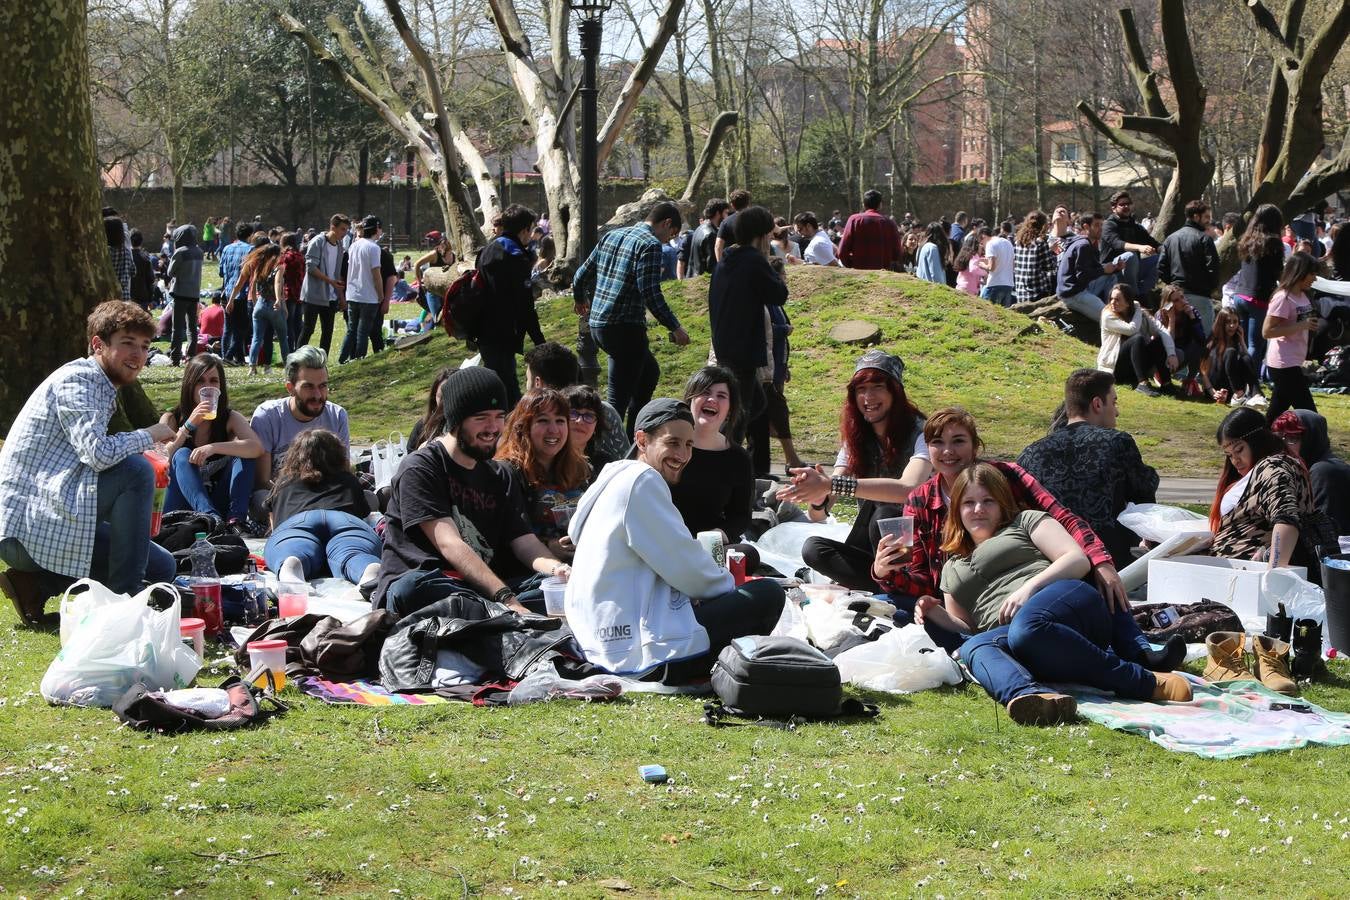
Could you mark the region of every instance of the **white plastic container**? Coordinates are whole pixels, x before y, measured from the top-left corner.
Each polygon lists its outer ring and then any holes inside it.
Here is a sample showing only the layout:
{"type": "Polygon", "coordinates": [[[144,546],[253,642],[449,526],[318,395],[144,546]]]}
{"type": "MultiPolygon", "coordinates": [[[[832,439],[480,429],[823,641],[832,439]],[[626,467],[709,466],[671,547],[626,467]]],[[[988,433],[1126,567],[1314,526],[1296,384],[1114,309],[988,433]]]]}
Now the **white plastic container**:
{"type": "MultiPolygon", "coordinates": [[[[1214,601],[1229,606],[1243,619],[1254,619],[1275,613],[1262,599],[1261,577],[1269,568],[1268,563],[1203,556],[1185,556],[1168,559],[1152,559],[1148,565],[1148,602],[1187,605],[1203,601],[1214,601]]],[[[1306,567],[1287,567],[1301,577],[1306,578],[1306,567]]]]}

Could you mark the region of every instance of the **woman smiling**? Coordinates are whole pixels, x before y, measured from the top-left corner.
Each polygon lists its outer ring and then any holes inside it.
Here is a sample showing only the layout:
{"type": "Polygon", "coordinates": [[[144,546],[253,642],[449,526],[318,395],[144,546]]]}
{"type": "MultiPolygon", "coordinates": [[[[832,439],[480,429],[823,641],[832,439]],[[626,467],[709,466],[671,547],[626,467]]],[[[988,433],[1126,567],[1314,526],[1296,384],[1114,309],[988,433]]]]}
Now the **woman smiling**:
{"type": "Polygon", "coordinates": [[[541,388],[527,392],[507,418],[496,458],[513,467],[513,482],[520,486],[532,531],[561,559],[570,559],[574,549],[566,537],[568,520],[589,478],[589,467],[584,456],[569,439],[570,405],[562,393],[551,389],[541,388]]]}

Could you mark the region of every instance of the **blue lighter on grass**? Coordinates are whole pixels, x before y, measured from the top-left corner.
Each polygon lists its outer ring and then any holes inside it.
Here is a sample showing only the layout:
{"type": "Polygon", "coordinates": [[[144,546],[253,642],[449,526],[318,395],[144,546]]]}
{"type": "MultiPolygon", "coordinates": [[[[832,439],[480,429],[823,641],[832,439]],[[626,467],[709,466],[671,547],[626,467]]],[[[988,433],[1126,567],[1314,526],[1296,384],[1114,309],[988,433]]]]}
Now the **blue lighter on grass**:
{"type": "Polygon", "coordinates": [[[641,765],[638,770],[640,775],[644,781],[654,784],[666,783],[669,779],[668,773],[663,766],[655,764],[641,765]]]}

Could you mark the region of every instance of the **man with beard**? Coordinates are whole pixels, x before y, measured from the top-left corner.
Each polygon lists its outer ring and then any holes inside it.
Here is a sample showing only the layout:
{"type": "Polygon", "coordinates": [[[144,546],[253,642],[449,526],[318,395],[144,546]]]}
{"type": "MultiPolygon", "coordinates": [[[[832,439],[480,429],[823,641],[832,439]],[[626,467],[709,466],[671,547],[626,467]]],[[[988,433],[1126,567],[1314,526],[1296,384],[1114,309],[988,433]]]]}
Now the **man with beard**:
{"type": "Polygon", "coordinates": [[[92,576],[116,593],[134,593],[145,581],[171,580],[175,569],[172,557],[149,540],[155,475],[143,452],[174,437],[174,429],[160,423],[138,430],[109,435],[107,427],[117,407],[118,390],[134,383],[145,364],[156,325],[148,313],[132,302],[110,301],[97,306],[86,321],[91,355],[58,368],[32,393],[17,416],[0,453],[0,558],[10,569],[0,574],[0,586],[26,624],[42,624],[45,600],[77,579],[92,576]]]}
{"type": "MultiPolygon", "coordinates": [[[[264,500],[274,474],[280,470],[284,455],[295,437],[306,430],[323,429],[336,434],[346,448],[350,442],[348,416],[344,408],[328,400],[329,384],[326,352],[313,346],[302,346],[286,358],[286,388],[288,396],[263,402],[255,410],[249,424],[262,443],[264,452],[258,459],[255,478],[259,491],[255,491],[254,504],[257,508],[260,494],[264,500]]],[[[266,521],[266,515],[255,516],[260,521],[266,521]]]]}
{"type": "Polygon", "coordinates": [[[588,662],[621,675],[678,684],[706,677],[721,650],[740,636],[770,633],[783,611],[784,588],[771,578],[749,581],[737,588],[732,577],[687,530],[670,494],[670,485],[678,483],[694,449],[694,419],[688,405],[668,397],[650,401],[637,413],[632,458],[607,465],[581,499],[568,531],[577,548],[566,596],[567,619],[588,662]]]}
{"type": "Polygon", "coordinates": [[[511,467],[492,462],[506,417],[506,387],[497,373],[480,366],[452,372],[439,389],[445,429],[403,460],[394,479],[386,513],[381,572],[372,600],[374,608],[386,608],[399,618],[456,593],[470,591],[521,613],[531,612],[517,598],[518,593],[538,586],[539,576],[568,577],[570,567],[554,558],[528,525],[519,487],[512,484],[511,467]]]}

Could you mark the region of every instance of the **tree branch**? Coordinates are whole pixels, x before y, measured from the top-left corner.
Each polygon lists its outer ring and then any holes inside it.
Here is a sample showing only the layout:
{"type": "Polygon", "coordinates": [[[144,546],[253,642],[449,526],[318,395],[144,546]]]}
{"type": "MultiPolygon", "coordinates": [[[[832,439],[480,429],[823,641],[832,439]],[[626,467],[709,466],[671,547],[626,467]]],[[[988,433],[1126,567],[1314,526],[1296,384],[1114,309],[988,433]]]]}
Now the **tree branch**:
{"type": "Polygon", "coordinates": [[[666,8],[659,19],[655,36],[644,52],[638,64],[631,72],[600,132],[597,142],[597,163],[602,169],[639,99],[641,94],[660,60],[669,41],[678,26],[685,0],[668,0],[666,8]]]}
{"type": "Polygon", "coordinates": [[[1151,69],[1138,32],[1132,9],[1123,7],[1118,12],[1126,47],[1126,61],[1149,115],[1158,118],[1167,118],[1169,113],[1157,85],[1157,76],[1151,69]]]}
{"type": "Polygon", "coordinates": [[[1166,149],[1127,134],[1122,131],[1107,124],[1086,101],[1081,101],[1075,106],[1078,110],[1099,133],[1120,147],[1145,158],[1152,159],[1160,163],[1171,166],[1176,166],[1176,156],[1166,149]]]}
{"type": "Polygon", "coordinates": [[[690,177],[680,199],[685,202],[690,202],[702,183],[716,156],[719,147],[725,133],[737,124],[740,115],[735,111],[722,111],[714,122],[693,174],[690,177]]]}
{"type": "MultiPolygon", "coordinates": [[[[1258,36],[1266,45],[1277,64],[1289,71],[1297,69],[1298,61],[1295,56],[1294,36],[1298,31],[1297,24],[1292,31],[1282,26],[1261,0],[1246,0],[1245,4],[1252,15],[1258,36]]],[[[1290,10],[1287,8],[1285,17],[1288,24],[1290,10]]],[[[1303,0],[1294,0],[1301,8],[1303,0]]],[[[1302,11],[1300,7],[1297,14],[1300,19],[1302,11]]]]}
{"type": "Polygon", "coordinates": [[[1306,176],[1291,195],[1284,208],[1289,213],[1301,212],[1332,194],[1350,186],[1350,130],[1347,131],[1338,154],[1323,168],[1306,176]]]}

